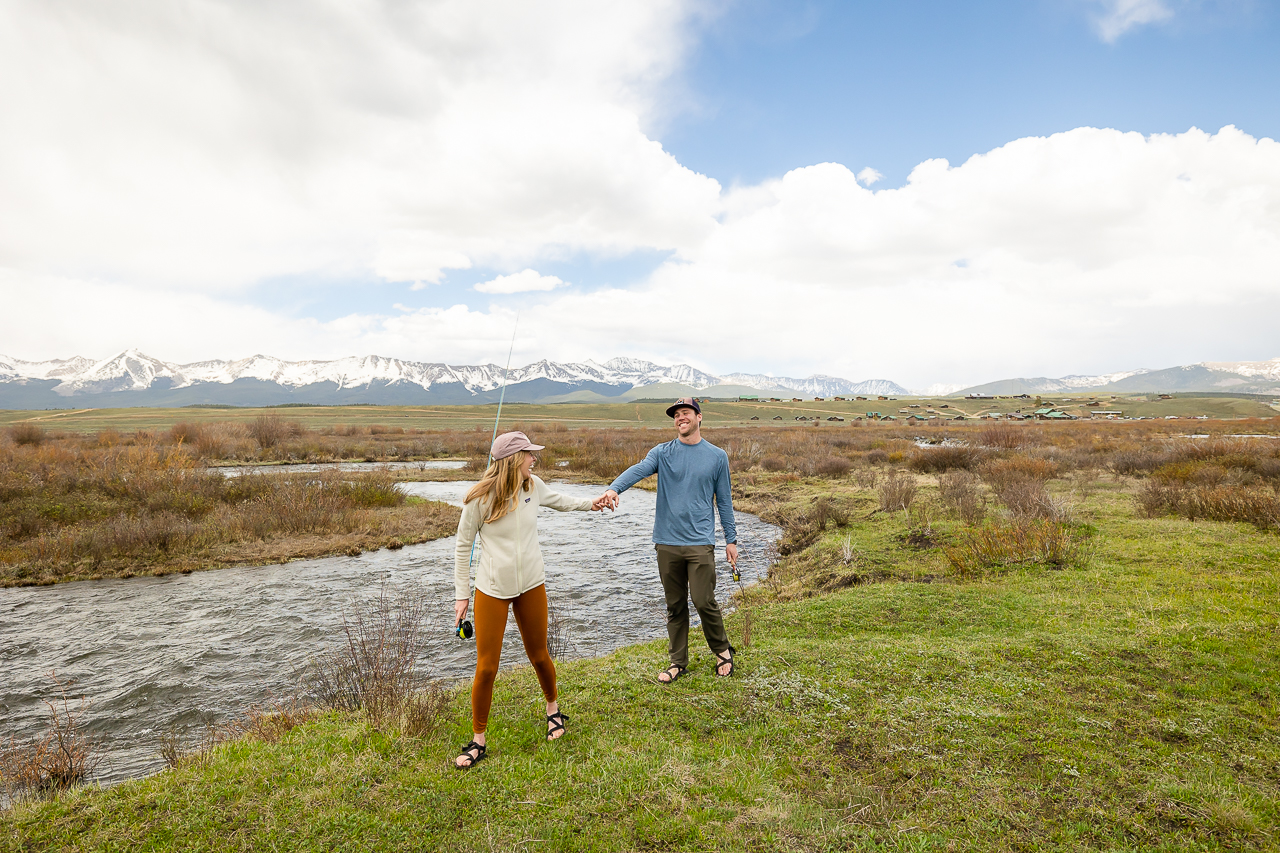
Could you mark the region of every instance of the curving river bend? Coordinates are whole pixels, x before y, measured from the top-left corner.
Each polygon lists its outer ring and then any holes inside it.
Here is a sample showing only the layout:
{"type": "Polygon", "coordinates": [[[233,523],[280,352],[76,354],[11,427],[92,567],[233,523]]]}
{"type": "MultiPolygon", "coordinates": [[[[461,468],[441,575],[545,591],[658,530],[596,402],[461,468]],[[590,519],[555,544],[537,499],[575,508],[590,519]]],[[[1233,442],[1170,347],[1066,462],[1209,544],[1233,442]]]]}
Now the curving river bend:
{"type": "MultiPolygon", "coordinates": [[[[452,637],[452,536],[400,550],[154,578],[94,581],[0,591],[0,734],[29,738],[43,729],[46,712],[42,700],[53,696],[49,671],[72,683],[70,695],[91,700],[86,726],[103,746],[104,758],[95,779],[107,783],[148,774],[163,767],[158,751],[160,734],[174,727],[231,717],[249,706],[296,692],[296,674],[314,652],[335,639],[344,606],[373,597],[385,579],[392,585],[414,585],[439,603],[439,636],[430,646],[428,665],[439,678],[468,678],[474,666],[475,645],[452,637]]],[[[542,511],[538,518],[550,599],[571,627],[571,656],[590,657],[633,643],[665,636],[662,596],[651,539],[655,494],[631,489],[616,514],[542,511]]],[[[753,582],[767,570],[767,547],[779,529],[745,513],[737,513],[743,583],[753,582]]],[[[408,494],[460,504],[470,482],[403,483],[408,494]]],[[[503,654],[503,666],[525,662],[513,619],[509,622],[503,654]]],[[[555,490],[581,497],[596,497],[603,487],[553,483],[555,490]]],[[[722,604],[732,586],[720,541],[717,551],[722,604]]]]}

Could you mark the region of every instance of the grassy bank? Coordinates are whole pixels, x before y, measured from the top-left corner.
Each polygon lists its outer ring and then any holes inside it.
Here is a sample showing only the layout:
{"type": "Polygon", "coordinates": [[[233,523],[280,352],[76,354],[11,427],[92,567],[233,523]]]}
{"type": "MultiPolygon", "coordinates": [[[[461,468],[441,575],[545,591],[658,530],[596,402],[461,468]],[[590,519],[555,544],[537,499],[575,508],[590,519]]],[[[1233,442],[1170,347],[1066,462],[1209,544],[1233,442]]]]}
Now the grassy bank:
{"type": "MultiPolygon", "coordinates": [[[[469,735],[465,690],[456,696],[435,734],[417,738],[376,731],[360,713],[330,712],[269,742],[251,738],[220,746],[208,759],[104,791],[79,789],[52,802],[23,805],[0,819],[0,843],[5,849],[754,850],[1267,850],[1280,844],[1280,688],[1280,538],[1254,524],[1148,514],[1138,494],[1173,457],[1147,458],[1133,476],[1070,462],[1091,458],[1093,443],[985,451],[939,473],[921,473],[907,448],[848,449],[852,467],[823,476],[764,470],[763,454],[737,478],[740,504],[786,525],[781,557],[768,578],[742,600],[729,629],[740,647],[749,613],[751,639],[733,679],[715,679],[705,648],[694,657],[691,674],[669,688],[651,680],[665,658],[662,642],[632,647],[600,659],[561,664],[561,702],[570,719],[568,738],[546,745],[535,679],[527,666],[500,675],[490,731],[491,758],[467,774],[450,769],[449,760],[469,735]],[[978,532],[1060,529],[1080,547],[1059,560],[1031,545],[978,560],[978,532]]],[[[1198,463],[1218,485],[1268,490],[1254,470],[1222,449],[1198,463]]]]}
{"type": "Polygon", "coordinates": [[[184,444],[180,435],[163,442],[142,434],[94,439],[29,431],[11,431],[0,444],[0,586],[47,584],[72,580],[159,575],[234,565],[257,564],[401,546],[444,536],[456,529],[458,509],[440,502],[408,500],[389,475],[374,473],[251,474],[229,477],[205,467],[206,461],[184,444]]]}

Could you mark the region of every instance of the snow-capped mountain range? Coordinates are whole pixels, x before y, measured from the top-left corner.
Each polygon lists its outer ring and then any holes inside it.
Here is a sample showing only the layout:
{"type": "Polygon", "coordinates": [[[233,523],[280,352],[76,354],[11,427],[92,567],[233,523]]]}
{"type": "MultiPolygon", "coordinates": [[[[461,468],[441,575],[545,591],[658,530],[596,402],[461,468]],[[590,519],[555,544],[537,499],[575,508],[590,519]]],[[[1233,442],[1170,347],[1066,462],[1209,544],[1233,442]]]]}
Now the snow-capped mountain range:
{"type": "MultiPolygon", "coordinates": [[[[378,356],[351,357],[329,361],[289,361],[262,355],[231,361],[218,360],[181,364],[165,362],[132,349],[103,360],[75,358],[33,362],[0,355],[0,405],[17,389],[72,404],[106,396],[126,406],[130,397],[142,405],[175,404],[183,401],[255,404],[269,398],[276,402],[484,402],[503,385],[504,368],[494,364],[465,366],[417,362],[378,356]]],[[[852,381],[836,377],[816,375],[804,379],[747,374],[712,375],[687,365],[665,366],[633,358],[615,358],[601,364],[591,361],[563,364],[545,360],[509,370],[506,376],[508,398],[533,402],[588,391],[588,397],[644,396],[630,391],[663,384],[662,396],[674,396],[670,385],[702,391],[726,384],[767,392],[828,396],[843,394],[905,394],[907,389],[887,380],[852,381]]]]}
{"type": "MultiPolygon", "coordinates": [[[[35,362],[0,355],[0,408],[25,409],[77,406],[275,405],[285,403],[346,404],[456,404],[497,402],[504,369],[497,365],[454,365],[418,362],[377,356],[352,357],[328,361],[290,361],[262,355],[231,361],[218,360],[181,364],[164,362],[133,349],[100,361],[81,357],[35,362]]],[[[881,378],[856,382],[823,374],[801,378],[739,373],[716,376],[684,364],[667,366],[634,358],[615,358],[605,362],[558,363],[545,360],[509,370],[505,398],[511,402],[619,401],[705,392],[710,396],[736,396],[747,392],[777,396],[906,395],[914,392],[881,378]]],[[[1084,390],[1126,392],[1211,391],[1280,394],[1280,358],[1256,362],[1207,362],[1158,370],[1142,369],[1104,374],[1007,379],[966,388],[950,385],[934,385],[913,393],[940,396],[956,394],[1058,394],[1084,390]]]]}
{"type": "Polygon", "coordinates": [[[1061,393],[1087,389],[1121,392],[1190,392],[1197,391],[1271,394],[1280,393],[1280,357],[1264,361],[1248,362],[1205,362],[1156,370],[1142,369],[1097,375],[1072,375],[1056,378],[1043,377],[1007,379],[957,390],[958,394],[976,393],[995,394],[1038,393],[1061,393]]]}

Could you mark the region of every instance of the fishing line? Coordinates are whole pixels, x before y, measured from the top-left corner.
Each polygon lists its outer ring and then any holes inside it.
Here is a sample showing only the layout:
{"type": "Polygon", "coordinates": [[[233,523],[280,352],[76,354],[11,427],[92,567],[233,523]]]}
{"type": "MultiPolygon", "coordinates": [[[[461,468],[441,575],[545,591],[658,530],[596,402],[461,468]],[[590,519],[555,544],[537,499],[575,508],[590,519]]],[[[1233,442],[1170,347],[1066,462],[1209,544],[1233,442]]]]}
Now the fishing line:
{"type": "MultiPolygon", "coordinates": [[[[493,463],[492,450],[493,444],[496,439],[502,408],[505,398],[505,390],[518,327],[518,312],[515,318],[511,342],[501,385],[499,404],[492,433],[490,450],[487,456],[486,469],[493,463]]],[[[455,628],[456,635],[462,639],[470,639],[473,635],[473,627],[470,621],[459,620],[455,628]]],[[[469,572],[474,563],[474,558],[478,536],[478,530],[472,541],[468,566],[469,572]]]]}

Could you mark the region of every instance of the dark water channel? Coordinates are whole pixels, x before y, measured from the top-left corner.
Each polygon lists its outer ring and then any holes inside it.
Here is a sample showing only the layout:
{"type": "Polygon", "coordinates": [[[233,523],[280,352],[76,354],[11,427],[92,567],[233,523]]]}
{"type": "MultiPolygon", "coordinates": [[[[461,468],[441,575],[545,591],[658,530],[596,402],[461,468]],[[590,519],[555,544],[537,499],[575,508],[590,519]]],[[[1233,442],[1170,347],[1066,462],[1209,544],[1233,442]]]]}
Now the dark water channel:
{"type": "MultiPolygon", "coordinates": [[[[398,550],[164,577],[80,582],[44,587],[0,590],[0,736],[32,737],[44,728],[44,699],[51,696],[50,670],[74,684],[70,694],[89,698],[88,727],[105,749],[97,780],[106,783],[147,774],[163,767],[158,752],[160,734],[174,727],[227,718],[249,706],[296,693],[296,673],[317,650],[336,639],[343,607],[375,596],[383,582],[415,587],[439,602],[439,630],[426,663],[440,678],[468,678],[474,665],[475,645],[452,637],[452,537],[398,550]]],[[[539,522],[550,596],[572,628],[571,657],[596,656],[631,643],[665,636],[661,589],[650,539],[655,499],[652,493],[633,490],[624,495],[620,510],[611,514],[541,511],[539,522]]],[[[751,515],[737,514],[744,583],[755,581],[765,571],[767,546],[780,531],[751,515]]],[[[404,483],[409,494],[459,503],[470,482],[404,483]]],[[[525,661],[512,619],[504,648],[504,665],[525,661]]],[[[555,489],[576,496],[597,496],[602,487],[560,484],[555,489]]],[[[720,546],[722,602],[732,585],[720,546]]]]}

